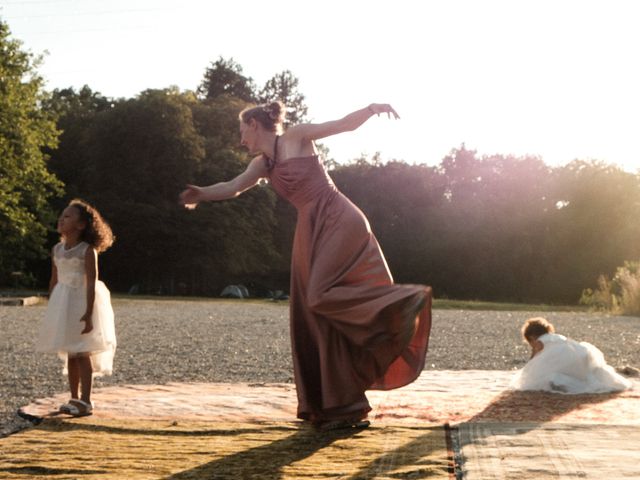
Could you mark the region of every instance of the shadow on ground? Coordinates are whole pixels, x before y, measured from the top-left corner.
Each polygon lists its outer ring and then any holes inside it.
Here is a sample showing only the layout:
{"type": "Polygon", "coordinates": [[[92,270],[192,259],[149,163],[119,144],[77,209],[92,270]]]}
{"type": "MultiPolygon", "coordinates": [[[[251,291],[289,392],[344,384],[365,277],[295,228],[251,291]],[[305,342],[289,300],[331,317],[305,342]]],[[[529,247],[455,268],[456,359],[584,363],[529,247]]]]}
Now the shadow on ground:
{"type": "Polygon", "coordinates": [[[264,423],[166,422],[86,418],[69,420],[47,419],[38,426],[3,439],[0,445],[4,455],[0,459],[0,478],[24,479],[39,476],[86,479],[116,479],[161,478],[169,480],[196,479],[230,479],[247,478],[272,479],[336,478],[346,479],[400,478],[449,478],[450,459],[448,454],[445,429],[441,426],[380,425],[361,430],[354,429],[320,433],[305,424],[281,422],[264,423]]]}

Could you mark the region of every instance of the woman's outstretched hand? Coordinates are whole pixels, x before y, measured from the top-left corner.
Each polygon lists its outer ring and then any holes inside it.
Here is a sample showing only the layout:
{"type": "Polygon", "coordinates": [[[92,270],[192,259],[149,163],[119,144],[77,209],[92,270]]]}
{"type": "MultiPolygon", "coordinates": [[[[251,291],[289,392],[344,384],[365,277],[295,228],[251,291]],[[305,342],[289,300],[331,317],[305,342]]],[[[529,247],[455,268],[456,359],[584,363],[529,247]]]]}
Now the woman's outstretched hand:
{"type": "Polygon", "coordinates": [[[179,202],[183,205],[188,209],[195,209],[198,203],[204,200],[203,196],[203,192],[201,188],[197,186],[193,185],[187,185],[186,189],[180,193],[179,198],[179,202]]]}
{"type": "Polygon", "coordinates": [[[388,104],[369,104],[368,108],[372,113],[378,115],[378,116],[382,113],[386,113],[388,116],[388,118],[391,118],[392,114],[395,119],[400,119],[400,117],[393,107],[388,104]]]}

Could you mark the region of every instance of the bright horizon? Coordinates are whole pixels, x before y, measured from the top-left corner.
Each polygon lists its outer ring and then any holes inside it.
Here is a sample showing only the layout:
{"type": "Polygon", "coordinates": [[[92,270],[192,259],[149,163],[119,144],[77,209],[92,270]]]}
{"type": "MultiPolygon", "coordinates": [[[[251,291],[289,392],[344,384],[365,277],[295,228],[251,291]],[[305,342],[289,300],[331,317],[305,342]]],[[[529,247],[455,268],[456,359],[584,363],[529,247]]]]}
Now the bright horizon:
{"type": "Polygon", "coordinates": [[[373,119],[357,131],[322,140],[334,158],[341,162],[380,151],[382,158],[435,165],[452,149],[464,144],[480,154],[537,155],[553,167],[578,159],[595,159],[618,165],[630,172],[640,172],[640,155],[636,140],[640,124],[640,70],[638,66],[640,31],[636,25],[640,8],[633,0],[443,1],[324,1],[319,8],[302,13],[300,3],[292,0],[267,2],[249,1],[225,4],[201,0],[113,0],[107,3],[94,0],[0,0],[0,16],[11,28],[11,38],[23,41],[23,48],[37,54],[49,51],[38,71],[45,77],[47,89],[87,86],[105,96],[132,98],[145,89],[176,86],[183,90],[196,90],[207,67],[221,56],[234,59],[259,86],[286,68],[299,79],[299,91],[305,95],[311,121],[329,121],[372,103],[392,103],[402,120],[373,119]]]}

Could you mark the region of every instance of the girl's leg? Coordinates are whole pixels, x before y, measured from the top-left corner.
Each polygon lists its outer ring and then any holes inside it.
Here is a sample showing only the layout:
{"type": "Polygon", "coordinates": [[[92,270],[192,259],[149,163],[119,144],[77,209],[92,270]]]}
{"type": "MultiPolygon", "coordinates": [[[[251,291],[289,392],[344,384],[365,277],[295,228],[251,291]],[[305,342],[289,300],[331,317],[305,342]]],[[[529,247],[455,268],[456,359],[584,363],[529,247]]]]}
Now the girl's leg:
{"type": "Polygon", "coordinates": [[[69,356],[67,368],[68,368],[68,376],[71,398],[76,399],[80,398],[79,397],[80,371],[78,360],[78,358],[69,356]]]}
{"type": "Polygon", "coordinates": [[[79,374],[81,386],[81,400],[90,403],[90,399],[92,387],[92,375],[93,371],[90,356],[86,355],[78,358],[79,368],[79,374]]]}

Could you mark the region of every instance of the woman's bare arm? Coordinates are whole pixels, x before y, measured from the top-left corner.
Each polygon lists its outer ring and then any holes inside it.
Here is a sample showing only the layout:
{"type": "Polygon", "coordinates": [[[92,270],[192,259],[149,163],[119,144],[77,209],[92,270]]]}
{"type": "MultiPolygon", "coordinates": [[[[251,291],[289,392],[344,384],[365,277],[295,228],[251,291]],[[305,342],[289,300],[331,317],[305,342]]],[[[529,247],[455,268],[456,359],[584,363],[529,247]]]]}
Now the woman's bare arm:
{"type": "Polygon", "coordinates": [[[390,104],[372,104],[367,107],[351,113],[340,119],[316,124],[302,124],[291,127],[287,132],[287,136],[296,137],[304,141],[313,141],[344,132],[355,130],[368,120],[374,114],[378,115],[385,112],[389,118],[399,119],[400,117],[390,104]]]}
{"type": "Polygon", "coordinates": [[[199,202],[206,201],[216,201],[234,198],[238,196],[243,192],[253,187],[258,183],[260,179],[265,177],[267,173],[264,157],[261,155],[252,160],[246,170],[231,180],[203,187],[192,185],[187,185],[187,187],[180,195],[180,202],[188,208],[194,208],[199,202]]]}

